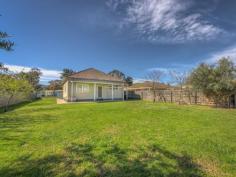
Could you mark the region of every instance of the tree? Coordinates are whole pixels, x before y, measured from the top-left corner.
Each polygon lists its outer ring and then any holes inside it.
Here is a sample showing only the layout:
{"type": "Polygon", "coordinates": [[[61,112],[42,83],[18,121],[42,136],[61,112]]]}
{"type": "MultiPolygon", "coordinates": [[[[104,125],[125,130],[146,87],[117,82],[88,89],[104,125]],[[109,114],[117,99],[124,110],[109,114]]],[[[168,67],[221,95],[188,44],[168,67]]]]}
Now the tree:
{"type": "Polygon", "coordinates": [[[236,67],[235,67],[233,62],[228,58],[221,58],[216,64],[212,65],[207,64],[203,63],[198,66],[191,74],[190,79],[190,81],[194,88],[201,90],[207,97],[213,99],[217,106],[225,106],[225,104],[229,106],[228,104],[228,100],[230,96],[236,92],[236,67]]]}
{"type": "Polygon", "coordinates": [[[6,112],[11,101],[17,94],[21,94],[26,95],[30,93],[33,89],[31,85],[27,80],[23,79],[16,74],[0,74],[0,94],[7,98],[4,111],[6,112]]]}
{"type": "Polygon", "coordinates": [[[129,86],[133,85],[133,78],[129,76],[128,75],[125,79],[127,85],[129,86]]]}
{"type": "Polygon", "coordinates": [[[12,46],[13,48],[14,43],[8,40],[5,40],[10,37],[6,32],[1,32],[0,30],[0,49],[3,49],[8,51],[12,50],[12,46]]]}
{"type": "Polygon", "coordinates": [[[65,68],[64,67],[62,74],[61,72],[61,77],[59,77],[63,80],[67,79],[69,76],[77,72],[71,69],[65,68]]]}
{"type": "Polygon", "coordinates": [[[3,65],[5,64],[1,63],[0,64],[0,74],[2,74],[8,72],[8,68],[3,65]]]}
{"type": "Polygon", "coordinates": [[[179,103],[182,103],[183,101],[183,86],[185,85],[188,78],[188,74],[189,76],[188,72],[183,72],[172,70],[174,71],[170,71],[170,74],[172,78],[174,84],[177,84],[180,88],[180,99],[179,103]]]}
{"type": "Polygon", "coordinates": [[[53,80],[49,82],[48,90],[55,90],[53,91],[57,90],[61,90],[62,88],[62,81],[60,80],[53,80]]]}
{"type": "Polygon", "coordinates": [[[40,70],[41,69],[36,68],[32,68],[29,72],[23,72],[23,71],[19,73],[19,77],[22,77],[20,78],[25,79],[31,84],[35,91],[39,90],[40,89],[39,80],[40,82],[40,77],[42,74],[40,70]]]}
{"type": "Polygon", "coordinates": [[[127,85],[130,86],[133,84],[133,78],[129,76],[127,76],[122,72],[116,69],[114,70],[113,70],[110,72],[108,74],[114,77],[117,77],[121,79],[126,82],[127,85]]]}
{"type": "Polygon", "coordinates": [[[125,78],[126,78],[124,73],[116,69],[112,70],[111,72],[107,73],[112,76],[117,77],[123,80],[125,80],[125,78]]]}
{"type": "Polygon", "coordinates": [[[153,102],[156,102],[156,92],[158,83],[160,83],[160,79],[163,74],[163,72],[159,70],[153,70],[151,71],[146,75],[146,79],[152,82],[153,99],[153,102]]]}
{"type": "Polygon", "coordinates": [[[42,71],[41,73],[40,69],[36,68],[32,68],[28,73],[28,79],[27,79],[31,85],[32,85],[35,90],[38,90],[40,88],[39,84],[41,74],[42,76],[42,71]]]}

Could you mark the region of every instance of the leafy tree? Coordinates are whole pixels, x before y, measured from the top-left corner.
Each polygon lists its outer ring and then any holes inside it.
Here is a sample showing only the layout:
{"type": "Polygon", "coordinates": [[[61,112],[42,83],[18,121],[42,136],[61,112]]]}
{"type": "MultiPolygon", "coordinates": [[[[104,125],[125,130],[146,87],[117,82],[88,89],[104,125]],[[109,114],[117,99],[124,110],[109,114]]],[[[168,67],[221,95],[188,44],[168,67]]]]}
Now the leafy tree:
{"type": "Polygon", "coordinates": [[[20,78],[25,79],[31,84],[35,91],[39,90],[40,89],[39,80],[40,82],[40,77],[42,74],[40,70],[41,69],[36,68],[32,68],[29,72],[23,72],[23,71],[19,73],[19,77],[22,77],[20,78]]]}
{"type": "Polygon", "coordinates": [[[51,90],[55,90],[53,91],[57,90],[61,90],[62,88],[62,81],[60,80],[53,80],[49,82],[49,83],[48,89],[51,90]]]}
{"type": "Polygon", "coordinates": [[[194,88],[201,90],[207,97],[213,99],[216,104],[218,105],[225,106],[226,103],[228,103],[229,96],[230,96],[236,92],[236,69],[233,62],[228,58],[221,58],[217,63],[213,65],[205,64],[206,63],[201,64],[192,72],[190,77],[190,81],[194,88]]]}
{"type": "Polygon", "coordinates": [[[126,82],[128,86],[134,85],[133,84],[133,78],[129,76],[128,75],[125,79],[126,82]]]}
{"type": "Polygon", "coordinates": [[[0,49],[3,49],[8,51],[12,50],[12,46],[13,48],[14,43],[6,39],[10,37],[9,36],[6,32],[1,32],[0,30],[0,49]]]}
{"type": "Polygon", "coordinates": [[[35,90],[38,90],[39,88],[39,84],[41,74],[42,76],[42,71],[41,73],[40,69],[36,68],[32,68],[28,73],[28,79],[27,79],[31,85],[32,85],[35,90]]]}
{"type": "Polygon", "coordinates": [[[114,76],[115,77],[117,77],[121,79],[125,80],[125,74],[124,73],[120,71],[115,69],[116,70],[113,70],[107,74],[114,76]]]}
{"type": "Polygon", "coordinates": [[[29,93],[33,91],[33,87],[31,85],[27,80],[23,79],[16,74],[0,74],[0,94],[7,98],[6,104],[5,105],[5,109],[3,110],[7,111],[8,109],[8,107],[11,101],[16,95],[20,94],[24,95],[28,95],[29,93]]]}
{"type": "Polygon", "coordinates": [[[5,67],[3,63],[0,63],[0,74],[1,74],[5,73],[9,71],[7,67],[5,67]]]}
{"type": "Polygon", "coordinates": [[[129,76],[127,76],[122,72],[118,70],[114,69],[116,70],[113,70],[107,74],[114,76],[115,77],[117,77],[125,81],[128,86],[131,86],[133,83],[133,78],[129,76]]]}
{"type": "Polygon", "coordinates": [[[77,72],[71,69],[65,68],[64,68],[62,73],[61,74],[61,79],[64,80],[66,79],[71,75],[77,72]]]}

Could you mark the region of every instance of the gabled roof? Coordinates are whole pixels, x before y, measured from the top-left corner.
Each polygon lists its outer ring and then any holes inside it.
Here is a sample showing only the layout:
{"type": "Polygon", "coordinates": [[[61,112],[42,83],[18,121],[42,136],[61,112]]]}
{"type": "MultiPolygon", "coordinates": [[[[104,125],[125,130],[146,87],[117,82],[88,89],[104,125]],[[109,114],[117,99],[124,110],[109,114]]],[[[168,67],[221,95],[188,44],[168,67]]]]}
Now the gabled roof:
{"type": "Polygon", "coordinates": [[[67,77],[70,79],[74,79],[89,80],[107,81],[120,82],[124,82],[123,80],[117,77],[113,76],[110,75],[96,69],[92,68],[87,68],[89,69],[83,70],[81,71],[71,75],[71,76],[67,77]]]}

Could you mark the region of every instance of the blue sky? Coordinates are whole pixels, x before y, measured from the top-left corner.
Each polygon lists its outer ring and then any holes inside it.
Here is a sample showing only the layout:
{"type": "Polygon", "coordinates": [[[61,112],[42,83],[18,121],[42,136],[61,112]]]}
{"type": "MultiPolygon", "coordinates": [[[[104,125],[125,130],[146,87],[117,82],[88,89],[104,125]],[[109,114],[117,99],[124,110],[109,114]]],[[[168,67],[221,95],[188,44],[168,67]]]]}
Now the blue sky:
{"type": "Polygon", "coordinates": [[[173,69],[178,70],[188,70],[195,66],[200,62],[213,62],[222,56],[229,56],[236,62],[236,0],[205,0],[205,1],[193,0],[78,0],[2,0],[0,8],[0,30],[8,32],[12,36],[11,39],[16,44],[13,52],[0,51],[0,61],[4,63],[13,70],[18,71],[23,69],[27,70],[31,67],[38,67],[44,72],[41,80],[44,84],[49,80],[58,78],[60,72],[64,67],[76,70],[80,70],[92,67],[108,72],[114,69],[118,69],[138,80],[144,78],[147,72],[154,68],[165,70],[173,69]]]}

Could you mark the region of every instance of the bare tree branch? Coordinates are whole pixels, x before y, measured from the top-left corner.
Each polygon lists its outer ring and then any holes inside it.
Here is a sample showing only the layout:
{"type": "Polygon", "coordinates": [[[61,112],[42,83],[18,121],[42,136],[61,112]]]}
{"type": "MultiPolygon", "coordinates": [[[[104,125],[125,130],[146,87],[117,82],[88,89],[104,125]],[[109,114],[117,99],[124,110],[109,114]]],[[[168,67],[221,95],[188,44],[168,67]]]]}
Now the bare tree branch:
{"type": "Polygon", "coordinates": [[[156,102],[156,92],[157,84],[161,82],[160,81],[161,75],[162,77],[164,73],[162,72],[164,71],[157,70],[153,70],[149,72],[148,72],[146,76],[146,79],[152,82],[153,99],[153,102],[156,102]]]}
{"type": "Polygon", "coordinates": [[[179,103],[183,102],[183,97],[182,95],[183,87],[186,83],[189,76],[189,73],[187,72],[182,72],[173,70],[171,71],[170,72],[170,76],[172,77],[173,83],[178,85],[180,88],[180,99],[179,103]]]}

